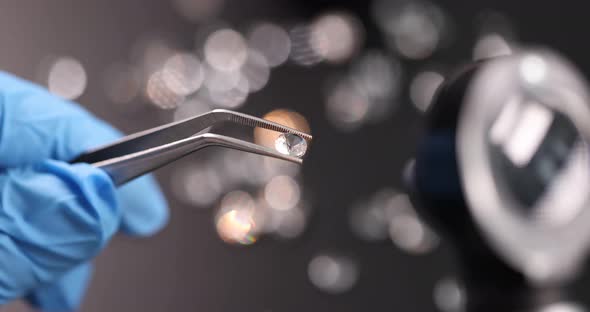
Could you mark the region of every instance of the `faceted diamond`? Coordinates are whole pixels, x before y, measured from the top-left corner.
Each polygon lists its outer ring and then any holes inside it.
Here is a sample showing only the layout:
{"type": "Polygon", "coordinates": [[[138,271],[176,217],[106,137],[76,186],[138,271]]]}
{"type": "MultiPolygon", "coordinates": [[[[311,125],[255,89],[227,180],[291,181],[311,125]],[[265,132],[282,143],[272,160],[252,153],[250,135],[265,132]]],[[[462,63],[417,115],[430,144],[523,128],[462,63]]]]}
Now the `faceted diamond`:
{"type": "Polygon", "coordinates": [[[297,135],[289,133],[284,133],[277,138],[275,142],[275,147],[278,152],[282,154],[298,157],[302,157],[306,153],[307,147],[307,142],[301,137],[297,135]]]}

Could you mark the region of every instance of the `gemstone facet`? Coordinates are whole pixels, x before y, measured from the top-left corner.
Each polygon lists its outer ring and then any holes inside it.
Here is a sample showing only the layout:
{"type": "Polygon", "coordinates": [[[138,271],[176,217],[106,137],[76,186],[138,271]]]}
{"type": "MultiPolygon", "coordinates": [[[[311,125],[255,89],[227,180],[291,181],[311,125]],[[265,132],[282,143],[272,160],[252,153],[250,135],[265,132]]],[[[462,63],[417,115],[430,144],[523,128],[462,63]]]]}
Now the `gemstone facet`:
{"type": "Polygon", "coordinates": [[[306,140],[299,136],[294,134],[288,133],[282,133],[275,141],[275,148],[279,153],[292,156],[298,157],[302,157],[306,152],[307,148],[307,144],[306,140]]]}

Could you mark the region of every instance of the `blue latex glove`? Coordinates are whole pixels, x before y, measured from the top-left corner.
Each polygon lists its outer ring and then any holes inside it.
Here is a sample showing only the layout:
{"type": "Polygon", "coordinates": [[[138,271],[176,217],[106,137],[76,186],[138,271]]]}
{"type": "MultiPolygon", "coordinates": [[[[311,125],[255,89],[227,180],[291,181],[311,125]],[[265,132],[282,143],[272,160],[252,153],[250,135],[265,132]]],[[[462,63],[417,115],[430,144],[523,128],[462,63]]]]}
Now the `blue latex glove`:
{"type": "Polygon", "coordinates": [[[165,200],[153,179],[147,176],[133,181],[117,190],[106,173],[87,164],[68,164],[67,162],[88,149],[112,141],[121,135],[106,123],[97,119],[76,104],[56,98],[44,89],[6,73],[0,72],[0,305],[17,298],[25,297],[31,303],[43,311],[73,311],[79,306],[92,270],[89,262],[119,229],[131,235],[149,235],[161,229],[167,221],[168,215],[165,200]]]}

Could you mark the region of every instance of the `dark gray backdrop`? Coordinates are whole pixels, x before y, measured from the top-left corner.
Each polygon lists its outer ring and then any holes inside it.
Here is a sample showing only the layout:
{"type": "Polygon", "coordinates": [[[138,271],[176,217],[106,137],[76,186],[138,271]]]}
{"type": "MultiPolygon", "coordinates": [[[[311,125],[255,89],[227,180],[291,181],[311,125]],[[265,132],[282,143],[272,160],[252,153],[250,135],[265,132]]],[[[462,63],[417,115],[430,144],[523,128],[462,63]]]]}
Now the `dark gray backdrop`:
{"type": "MultiPolygon", "coordinates": [[[[98,259],[96,272],[82,311],[278,311],[432,311],[436,309],[432,299],[433,283],[453,271],[450,252],[444,244],[429,256],[410,256],[394,248],[390,242],[371,244],[360,241],[350,232],[347,221],[347,204],[385,185],[399,186],[401,168],[412,152],[422,121],[418,113],[407,102],[388,121],[348,134],[338,132],[328,125],[323,110],[319,82],[334,71],[335,67],[323,66],[309,69],[288,65],[272,73],[271,83],[265,90],[250,97],[245,112],[261,115],[279,102],[282,107],[293,108],[309,118],[316,140],[303,172],[307,186],[313,193],[313,215],[306,233],[301,239],[288,242],[265,240],[249,248],[230,247],[220,241],[213,226],[211,213],[186,209],[170,195],[171,220],[169,226],[157,236],[147,239],[116,238],[98,259]],[[307,264],[313,255],[324,250],[343,250],[356,256],[360,264],[360,279],[351,291],[341,295],[325,294],[313,287],[307,276],[307,264]]],[[[39,63],[48,55],[72,55],[83,62],[88,72],[89,86],[79,101],[94,113],[127,132],[137,131],[170,120],[169,116],[155,109],[145,108],[138,114],[129,114],[115,108],[104,95],[100,76],[104,68],[113,62],[127,58],[133,42],[146,32],[161,31],[171,33],[184,48],[191,48],[196,27],[178,16],[166,0],[43,1],[13,0],[0,2],[0,68],[36,81],[39,63]]],[[[587,42],[590,23],[587,1],[470,1],[451,0],[438,2],[455,21],[455,42],[439,57],[450,65],[469,59],[474,38],[473,18],[484,9],[496,9],[510,17],[521,40],[548,45],[561,51],[573,60],[586,72],[590,72],[590,46],[587,42]]],[[[238,25],[252,19],[288,20],[310,17],[328,7],[357,9],[360,18],[366,18],[366,2],[340,4],[336,1],[314,2],[255,0],[243,1],[235,0],[227,2],[224,17],[238,25]]],[[[166,194],[172,194],[169,183],[171,167],[157,172],[166,194]]],[[[368,33],[368,44],[378,46],[378,35],[368,33]]],[[[23,305],[16,303],[0,311],[24,310],[23,305]]],[[[583,283],[579,293],[586,293],[583,283]]]]}

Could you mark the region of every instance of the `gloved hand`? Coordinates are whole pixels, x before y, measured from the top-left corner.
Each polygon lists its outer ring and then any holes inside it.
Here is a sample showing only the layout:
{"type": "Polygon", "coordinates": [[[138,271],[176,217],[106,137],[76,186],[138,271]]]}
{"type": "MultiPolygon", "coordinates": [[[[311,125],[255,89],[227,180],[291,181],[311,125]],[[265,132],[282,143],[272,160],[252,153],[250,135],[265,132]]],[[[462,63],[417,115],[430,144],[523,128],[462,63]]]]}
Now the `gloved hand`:
{"type": "Polygon", "coordinates": [[[76,104],[57,98],[44,89],[6,73],[0,72],[0,305],[15,299],[24,297],[35,306],[44,311],[73,311],[79,306],[91,274],[90,261],[119,229],[131,235],[149,235],[161,229],[167,221],[168,215],[165,201],[152,177],[143,177],[117,189],[106,173],[87,164],[68,164],[67,162],[88,149],[114,140],[121,135],[110,126],[94,117],[76,104]]]}

